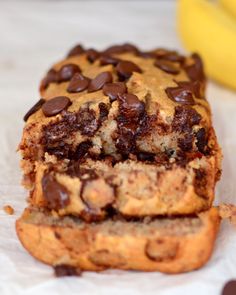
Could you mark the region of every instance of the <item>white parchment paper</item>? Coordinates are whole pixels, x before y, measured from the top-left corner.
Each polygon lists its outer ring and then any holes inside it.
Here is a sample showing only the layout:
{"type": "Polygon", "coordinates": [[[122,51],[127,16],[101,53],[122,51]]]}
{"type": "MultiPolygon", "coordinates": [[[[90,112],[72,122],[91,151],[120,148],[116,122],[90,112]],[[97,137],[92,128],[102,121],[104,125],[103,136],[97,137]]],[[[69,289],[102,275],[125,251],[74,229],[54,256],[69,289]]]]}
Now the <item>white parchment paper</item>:
{"type": "MultiPolygon", "coordinates": [[[[220,294],[223,284],[228,280],[236,277],[236,231],[228,222],[223,222],[213,256],[207,265],[202,269],[191,273],[171,276],[157,273],[128,272],[120,271],[108,271],[99,274],[87,272],[80,278],[66,278],[58,279],[54,277],[52,269],[34,260],[22,247],[17,239],[14,226],[16,219],[20,214],[25,206],[26,193],[20,185],[21,173],[18,167],[19,157],[15,151],[21,135],[23,124],[22,118],[24,114],[38,98],[38,83],[44,73],[52,63],[60,59],[70,46],[78,42],[91,46],[102,48],[110,44],[128,41],[139,44],[141,48],[148,49],[158,46],[164,46],[182,50],[175,30],[175,1],[162,1],[33,1],[0,1],[0,294],[53,295],[72,294],[100,294],[115,295],[152,294],[175,295],[182,294],[200,295],[209,294],[216,295],[220,294]],[[12,216],[7,215],[1,208],[7,204],[12,204],[16,213],[12,216]]],[[[223,176],[217,187],[216,202],[222,201],[236,203],[236,94],[210,82],[208,89],[208,97],[211,104],[214,116],[214,124],[224,153],[223,176]]]]}

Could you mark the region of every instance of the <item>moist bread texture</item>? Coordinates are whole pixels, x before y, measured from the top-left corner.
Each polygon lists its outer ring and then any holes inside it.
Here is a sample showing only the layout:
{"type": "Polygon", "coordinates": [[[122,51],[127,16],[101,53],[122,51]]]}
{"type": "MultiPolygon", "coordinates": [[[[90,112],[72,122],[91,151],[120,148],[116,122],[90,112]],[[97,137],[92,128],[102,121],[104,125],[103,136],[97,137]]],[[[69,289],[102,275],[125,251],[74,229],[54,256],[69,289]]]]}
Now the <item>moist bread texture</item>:
{"type": "Polygon", "coordinates": [[[56,64],[47,72],[40,85],[40,98],[24,117],[25,125],[19,149],[22,156],[21,165],[24,174],[23,185],[29,190],[28,207],[16,224],[17,233],[24,247],[36,258],[55,267],[58,276],[80,274],[79,269],[98,271],[111,268],[177,273],[191,271],[204,265],[211,255],[219,225],[220,219],[217,209],[212,208],[215,186],[221,175],[221,151],[213,128],[210,108],[205,96],[206,81],[202,61],[197,53],[186,57],[174,51],[159,48],[151,51],[142,51],[133,45],[127,44],[112,46],[102,51],[86,49],[80,45],[75,46],[62,61],[56,64]]]}
{"type": "Polygon", "coordinates": [[[86,223],[77,218],[65,217],[55,217],[47,212],[32,208],[28,208],[16,224],[17,233],[24,247],[35,257],[43,262],[54,266],[61,265],[66,265],[85,270],[100,271],[109,268],[116,268],[128,270],[159,271],[171,274],[185,272],[200,268],[209,258],[212,252],[213,247],[219,224],[219,217],[217,209],[213,208],[194,217],[144,219],[143,221],[109,220],[96,223],[86,223]]]}

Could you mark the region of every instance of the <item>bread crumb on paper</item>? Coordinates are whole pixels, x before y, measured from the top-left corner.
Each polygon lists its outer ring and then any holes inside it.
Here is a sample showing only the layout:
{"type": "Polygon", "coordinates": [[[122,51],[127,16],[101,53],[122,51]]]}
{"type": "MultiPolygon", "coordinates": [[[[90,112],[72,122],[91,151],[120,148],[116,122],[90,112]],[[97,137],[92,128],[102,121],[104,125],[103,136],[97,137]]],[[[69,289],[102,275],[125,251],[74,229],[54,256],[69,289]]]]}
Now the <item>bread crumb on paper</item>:
{"type": "Polygon", "coordinates": [[[14,213],[14,208],[9,205],[5,205],[3,208],[4,211],[9,215],[13,215],[14,213]]]}
{"type": "Polygon", "coordinates": [[[229,219],[230,223],[234,225],[236,228],[236,206],[232,204],[225,204],[223,203],[219,205],[219,213],[222,219],[229,219]]]}

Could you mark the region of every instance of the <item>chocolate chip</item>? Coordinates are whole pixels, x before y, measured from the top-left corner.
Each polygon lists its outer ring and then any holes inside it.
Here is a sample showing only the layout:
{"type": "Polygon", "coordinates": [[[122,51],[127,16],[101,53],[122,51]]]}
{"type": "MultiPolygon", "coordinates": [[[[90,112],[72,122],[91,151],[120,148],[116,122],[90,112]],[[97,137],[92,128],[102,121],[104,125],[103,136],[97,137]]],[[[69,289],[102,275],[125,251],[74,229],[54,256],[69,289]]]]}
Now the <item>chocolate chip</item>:
{"type": "Polygon", "coordinates": [[[68,97],[64,96],[57,96],[59,97],[55,97],[45,102],[42,107],[42,110],[45,116],[48,117],[56,115],[62,111],[63,110],[67,108],[71,103],[70,99],[68,97]]]}
{"type": "Polygon", "coordinates": [[[85,142],[81,142],[76,149],[75,153],[74,154],[74,159],[76,160],[80,160],[86,157],[87,154],[89,149],[92,147],[92,143],[89,141],[83,141],[85,142]]]}
{"type": "Polygon", "coordinates": [[[201,116],[196,110],[188,106],[178,106],[176,107],[175,108],[175,112],[174,117],[172,123],[172,127],[173,131],[182,132],[190,132],[192,127],[192,126],[196,125],[200,123],[202,117],[201,116]]]}
{"type": "Polygon", "coordinates": [[[197,98],[203,98],[202,94],[201,93],[201,83],[198,81],[190,81],[192,82],[186,81],[175,81],[181,88],[191,91],[195,96],[197,98]]]}
{"type": "Polygon", "coordinates": [[[54,83],[58,81],[57,71],[53,69],[50,69],[47,74],[45,78],[42,81],[40,87],[40,91],[42,91],[46,89],[49,85],[49,84],[54,82],[54,83]]]}
{"type": "MultiPolygon", "coordinates": [[[[165,53],[163,50],[162,55],[159,55],[159,58],[162,59],[172,62],[177,62],[181,64],[185,61],[185,57],[180,55],[175,51],[168,51],[168,49],[165,53]]],[[[158,55],[158,52],[155,53],[158,55]]]]}
{"type": "Polygon", "coordinates": [[[193,169],[195,173],[194,184],[193,182],[194,188],[194,189],[197,195],[204,199],[208,199],[208,180],[206,171],[204,169],[200,168],[201,169],[193,169]]]}
{"type": "Polygon", "coordinates": [[[92,79],[88,87],[88,92],[93,92],[102,89],[103,86],[107,83],[113,82],[112,81],[112,76],[110,72],[103,72],[99,74],[93,79],[92,79]]]}
{"type": "Polygon", "coordinates": [[[62,265],[58,265],[54,266],[54,270],[55,274],[56,277],[71,276],[81,276],[81,271],[78,267],[76,268],[72,266],[64,264],[60,264],[62,265]]]}
{"type": "Polygon", "coordinates": [[[82,45],[78,44],[79,45],[74,46],[68,53],[67,57],[75,56],[77,55],[81,55],[85,51],[82,45]]]}
{"type": "Polygon", "coordinates": [[[25,115],[23,119],[24,119],[25,123],[27,121],[30,116],[40,109],[42,105],[43,105],[45,101],[44,99],[40,99],[25,115]]]}
{"type": "Polygon", "coordinates": [[[56,181],[55,177],[51,174],[49,173],[45,173],[42,179],[42,189],[44,197],[47,202],[47,205],[49,209],[53,209],[58,210],[63,208],[67,206],[70,202],[67,189],[62,185],[56,181]]]}
{"type": "Polygon", "coordinates": [[[228,282],[227,282],[224,287],[222,293],[222,295],[235,295],[236,293],[236,280],[232,280],[228,282]]]}
{"type": "Polygon", "coordinates": [[[184,68],[190,80],[194,81],[199,80],[199,81],[203,81],[205,80],[205,76],[202,59],[201,58],[197,53],[195,53],[191,56],[194,61],[195,62],[191,65],[185,66],[184,68]]]}
{"type": "Polygon", "coordinates": [[[87,59],[92,63],[97,59],[99,58],[100,54],[99,52],[93,49],[89,49],[87,50],[86,51],[87,59]]]}
{"type": "Polygon", "coordinates": [[[178,146],[181,150],[185,152],[190,151],[191,151],[192,147],[193,139],[193,135],[191,133],[187,133],[183,138],[178,138],[178,146]]]}
{"type": "Polygon", "coordinates": [[[100,58],[100,63],[102,66],[106,65],[111,64],[115,66],[117,65],[120,60],[120,59],[113,57],[112,57],[108,55],[102,55],[100,58]]]}
{"type": "Polygon", "coordinates": [[[129,78],[132,74],[133,72],[137,72],[142,73],[142,71],[135,63],[128,61],[120,61],[117,65],[116,67],[117,73],[120,79],[120,80],[124,80],[129,78]]]}
{"type": "Polygon", "coordinates": [[[67,91],[70,93],[75,93],[83,91],[88,87],[90,80],[89,78],[85,77],[81,74],[80,73],[76,73],[71,80],[68,86],[67,91]]]}
{"type": "Polygon", "coordinates": [[[103,86],[103,93],[108,96],[109,96],[111,102],[115,101],[117,99],[118,95],[122,95],[127,92],[127,88],[125,83],[123,82],[116,82],[114,83],[108,83],[103,86]]]}
{"type": "Polygon", "coordinates": [[[74,64],[69,64],[62,66],[60,70],[58,72],[58,82],[63,82],[68,81],[73,77],[75,73],[77,73],[81,72],[81,71],[78,65],[74,64]]]}
{"type": "Polygon", "coordinates": [[[121,114],[126,116],[128,119],[136,117],[137,119],[145,110],[145,108],[144,103],[139,100],[137,96],[133,94],[126,93],[122,95],[121,96],[120,94],[118,98],[120,103],[120,112],[121,114]]]}
{"type": "Polygon", "coordinates": [[[190,105],[192,105],[195,103],[193,97],[192,93],[190,90],[180,87],[169,87],[165,89],[165,91],[168,97],[172,100],[178,103],[190,105]]]}
{"type": "Polygon", "coordinates": [[[108,55],[113,54],[119,54],[127,52],[132,52],[136,54],[139,52],[138,48],[135,46],[129,43],[124,43],[126,44],[119,45],[115,45],[110,47],[106,49],[103,53],[108,55]]]}
{"type": "Polygon", "coordinates": [[[81,132],[82,135],[93,136],[99,127],[99,123],[97,119],[96,118],[96,114],[94,110],[90,109],[89,108],[88,106],[84,106],[82,107],[81,107],[77,115],[77,124],[78,128],[81,132]]]}
{"type": "Polygon", "coordinates": [[[160,69],[166,72],[167,73],[175,75],[179,74],[180,70],[171,62],[170,62],[167,60],[165,60],[159,59],[155,61],[154,65],[160,69]]]}
{"type": "Polygon", "coordinates": [[[139,161],[146,161],[153,162],[155,159],[155,154],[147,152],[139,152],[137,155],[139,161]]]}

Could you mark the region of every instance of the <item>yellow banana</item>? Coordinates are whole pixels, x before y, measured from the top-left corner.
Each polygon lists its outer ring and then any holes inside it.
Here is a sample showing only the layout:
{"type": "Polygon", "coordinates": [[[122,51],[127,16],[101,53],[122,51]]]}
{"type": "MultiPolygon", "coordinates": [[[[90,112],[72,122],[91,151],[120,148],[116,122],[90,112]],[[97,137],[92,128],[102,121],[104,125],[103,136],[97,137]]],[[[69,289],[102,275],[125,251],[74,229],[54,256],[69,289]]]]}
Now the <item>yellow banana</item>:
{"type": "Polygon", "coordinates": [[[177,5],[177,27],[184,44],[188,50],[199,53],[203,58],[207,74],[211,77],[219,82],[232,88],[236,89],[236,21],[215,2],[211,2],[206,0],[178,0],[177,5]]]}
{"type": "Polygon", "coordinates": [[[219,0],[220,5],[229,13],[236,19],[236,0],[219,0]]]}

